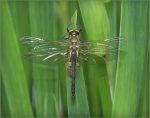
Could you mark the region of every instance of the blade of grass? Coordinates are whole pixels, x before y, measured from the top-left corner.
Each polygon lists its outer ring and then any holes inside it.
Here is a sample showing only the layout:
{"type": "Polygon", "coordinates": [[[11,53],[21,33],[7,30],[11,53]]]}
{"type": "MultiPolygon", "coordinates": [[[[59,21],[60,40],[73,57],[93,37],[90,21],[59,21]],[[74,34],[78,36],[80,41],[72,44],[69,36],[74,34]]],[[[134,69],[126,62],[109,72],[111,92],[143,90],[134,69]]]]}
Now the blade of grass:
{"type": "MultiPolygon", "coordinates": [[[[2,88],[3,90],[2,83],[2,73],[1,68],[0,69],[0,116],[3,116],[1,115],[6,113],[4,112],[3,112],[1,108],[2,108],[2,88]]],[[[0,67],[2,66],[2,52],[0,49],[0,67]]],[[[1,28],[0,29],[0,47],[2,47],[2,40],[1,42],[2,38],[1,40],[2,33],[1,28]]],[[[1,16],[2,18],[2,13],[0,12],[0,27],[2,26],[2,21],[1,16]]],[[[0,3],[0,10],[1,12],[2,10],[2,6],[0,3]]],[[[4,104],[4,109],[5,109],[6,104],[5,106],[4,104]]],[[[5,101],[5,96],[4,99],[5,101]]],[[[7,102],[6,101],[6,103],[7,103],[7,102]]],[[[6,110],[4,110],[4,111],[5,111],[6,110]]]]}
{"type": "Polygon", "coordinates": [[[4,89],[7,101],[8,101],[8,106],[10,113],[10,117],[33,117],[29,96],[28,85],[24,69],[22,62],[21,53],[20,55],[19,45],[15,30],[13,24],[11,16],[9,7],[8,6],[8,1],[3,1],[1,7],[2,5],[1,12],[2,15],[1,19],[2,23],[3,23],[1,28],[2,34],[2,38],[1,36],[2,41],[2,45],[1,49],[2,51],[2,55],[1,59],[2,63],[1,69],[3,78],[2,79],[4,85],[4,89]],[[8,34],[9,32],[9,36],[8,34]]]}
{"type": "MultiPolygon", "coordinates": [[[[8,100],[7,100],[6,93],[4,89],[4,86],[1,79],[1,97],[0,100],[1,100],[1,104],[0,104],[1,106],[0,106],[1,107],[1,114],[0,115],[1,117],[10,117],[10,110],[8,105],[8,100]]],[[[2,79],[2,78],[1,78],[2,79]]]]}
{"type": "Polygon", "coordinates": [[[120,35],[127,38],[126,44],[124,46],[120,46],[120,48],[126,52],[126,55],[124,57],[120,52],[117,74],[114,98],[114,102],[112,115],[114,118],[127,117],[142,117],[142,116],[138,114],[139,110],[141,106],[139,107],[140,99],[141,92],[143,92],[142,89],[144,86],[143,82],[146,78],[145,74],[148,64],[146,57],[147,57],[148,45],[148,25],[147,25],[149,21],[148,18],[149,18],[148,11],[148,1],[137,1],[139,2],[131,1],[124,1],[122,2],[121,21],[121,28],[120,35]]]}
{"type": "MultiPolygon", "coordinates": [[[[17,39],[19,39],[24,36],[26,36],[30,34],[29,18],[29,14],[28,1],[21,2],[15,1],[11,1],[13,2],[8,2],[9,9],[11,9],[10,12],[14,28],[17,39]]],[[[26,58],[25,60],[25,55],[23,55],[25,53],[20,53],[22,54],[22,59],[26,75],[26,76],[28,80],[29,92],[30,90],[30,81],[31,67],[31,63],[29,60],[28,62],[26,58]]],[[[29,51],[25,46],[21,45],[21,42],[19,46],[20,47],[22,52],[25,52],[29,51]]]]}
{"type": "MultiPolygon", "coordinates": [[[[63,61],[64,62],[60,61],[62,62],[58,62],[58,66],[60,85],[61,102],[59,103],[61,104],[60,107],[61,105],[60,110],[60,115],[63,117],[68,117],[68,112],[67,97],[67,90],[66,85],[67,87],[66,69],[66,65],[65,63],[67,62],[63,61]]],[[[63,0],[59,2],[59,10],[58,10],[60,13],[61,14],[58,20],[59,24],[58,22],[59,30],[58,32],[59,38],[60,36],[62,40],[65,40],[65,37],[68,37],[66,36],[67,32],[68,20],[70,13],[69,15],[69,11],[73,8],[71,8],[73,4],[69,5],[69,2],[65,0],[63,0]],[[62,35],[64,37],[61,37],[62,35]]],[[[72,13],[71,14],[72,16],[72,13]]]]}
{"type": "MultiPolygon", "coordinates": [[[[146,118],[147,116],[148,118],[150,114],[149,113],[149,103],[148,105],[149,101],[149,95],[148,97],[149,93],[149,81],[150,83],[149,78],[150,76],[148,74],[148,69],[149,71],[148,67],[149,69],[148,65],[144,74],[145,78],[145,80],[144,78],[142,85],[143,83],[142,87],[143,86],[141,91],[142,91],[140,98],[139,102],[140,100],[141,102],[139,104],[138,115],[139,115],[146,118]]],[[[147,59],[148,61],[148,57],[147,55],[147,59]]]]}
{"type": "MultiPolygon", "coordinates": [[[[33,64],[33,76],[35,92],[35,105],[36,113],[37,117],[58,117],[59,92],[58,81],[59,83],[58,79],[57,64],[50,63],[49,65],[44,65],[41,63],[37,64],[33,64]]],[[[30,7],[29,11],[30,15],[31,31],[31,35],[37,37],[39,37],[45,39],[50,39],[52,40],[57,38],[56,25],[55,26],[56,23],[55,8],[57,4],[55,2],[49,1],[31,1],[30,3],[30,7]]]]}
{"type": "MultiPolygon", "coordinates": [[[[111,38],[118,37],[119,37],[120,29],[120,17],[121,5],[121,1],[111,1],[109,2],[107,3],[109,4],[106,4],[107,11],[109,19],[110,27],[110,36],[111,38]]],[[[112,60],[112,85],[111,83],[112,87],[112,98],[114,95],[113,96],[114,92],[115,82],[116,74],[117,66],[117,55],[113,55],[113,58],[116,58],[116,59],[112,60]]]]}
{"type": "Polygon", "coordinates": [[[29,14],[28,1],[24,1],[20,2],[16,1],[11,1],[13,2],[8,2],[9,8],[11,9],[10,11],[12,19],[13,25],[14,23],[14,28],[16,32],[17,37],[20,37],[25,35],[26,33],[26,35],[30,33],[29,24],[29,14]]]}
{"type": "MultiPolygon", "coordinates": [[[[111,100],[109,88],[109,84],[107,75],[107,71],[106,67],[105,62],[100,59],[98,62],[96,65],[88,63],[88,64],[85,68],[85,74],[86,80],[88,84],[87,87],[90,107],[91,115],[93,117],[110,117],[111,113],[111,100]],[[96,71],[96,74],[92,74],[95,73],[96,71]],[[98,105],[102,104],[101,105],[101,106],[98,105]],[[103,63],[98,63],[101,62],[103,63]],[[99,75],[98,73],[99,71],[99,75]]],[[[109,26],[108,19],[105,7],[103,2],[97,1],[86,1],[79,0],[79,6],[81,13],[81,17],[82,15],[83,22],[87,35],[88,39],[92,41],[92,40],[96,40],[105,39],[109,34],[109,26]]]]}

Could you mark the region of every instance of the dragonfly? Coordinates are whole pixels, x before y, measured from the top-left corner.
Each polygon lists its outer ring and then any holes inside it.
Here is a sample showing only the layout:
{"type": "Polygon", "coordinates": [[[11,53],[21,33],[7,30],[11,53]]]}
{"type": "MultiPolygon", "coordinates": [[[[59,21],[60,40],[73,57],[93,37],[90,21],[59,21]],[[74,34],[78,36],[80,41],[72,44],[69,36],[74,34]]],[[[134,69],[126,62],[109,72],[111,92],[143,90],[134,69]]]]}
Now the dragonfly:
{"type": "Polygon", "coordinates": [[[42,60],[40,61],[45,61],[51,59],[56,61],[57,60],[64,58],[66,59],[66,62],[68,73],[71,79],[71,94],[74,98],[75,94],[75,82],[77,73],[76,72],[77,69],[80,65],[80,63],[93,59],[92,55],[95,55],[97,52],[100,57],[104,57],[107,55],[112,54],[116,54],[118,47],[116,46],[119,42],[120,41],[118,37],[110,39],[101,40],[91,41],[86,41],[80,40],[79,36],[80,36],[81,29],[73,28],[75,29],[68,29],[67,27],[67,33],[68,35],[67,40],[58,40],[54,41],[50,40],[45,40],[41,38],[26,36],[21,38],[22,43],[25,44],[29,45],[32,49],[28,54],[34,57],[42,57],[42,60]]]}

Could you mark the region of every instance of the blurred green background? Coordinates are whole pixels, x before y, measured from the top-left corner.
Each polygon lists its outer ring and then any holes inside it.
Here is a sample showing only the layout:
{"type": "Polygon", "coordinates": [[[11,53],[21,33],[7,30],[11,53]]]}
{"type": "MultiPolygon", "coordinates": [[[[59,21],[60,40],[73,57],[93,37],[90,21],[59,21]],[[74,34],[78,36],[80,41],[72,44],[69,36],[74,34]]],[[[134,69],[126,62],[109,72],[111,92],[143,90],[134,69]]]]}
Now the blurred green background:
{"type": "Polygon", "coordinates": [[[73,117],[88,118],[86,117],[121,118],[129,118],[133,117],[148,118],[149,116],[149,66],[150,66],[149,61],[150,40],[149,21],[150,2],[147,0],[124,0],[120,1],[110,0],[87,0],[89,1],[80,0],[76,1],[72,0],[51,1],[53,0],[26,0],[22,1],[10,0],[1,0],[0,3],[0,102],[0,117],[5,117],[20,118],[25,117],[29,118],[36,117],[42,118],[73,117]],[[125,38],[124,43],[117,46],[126,53],[122,56],[122,52],[118,51],[116,56],[113,60],[105,61],[101,58],[97,59],[95,64],[85,63],[77,70],[76,89],[76,96],[75,101],[72,101],[70,89],[70,79],[68,76],[66,69],[65,62],[51,63],[47,64],[35,63],[25,58],[25,55],[30,49],[20,43],[20,38],[24,36],[33,36],[51,40],[61,39],[67,33],[66,31],[68,24],[72,21],[76,22],[77,17],[77,23],[83,30],[81,36],[81,40],[93,40],[111,38],[117,36],[121,36],[125,38]]]}

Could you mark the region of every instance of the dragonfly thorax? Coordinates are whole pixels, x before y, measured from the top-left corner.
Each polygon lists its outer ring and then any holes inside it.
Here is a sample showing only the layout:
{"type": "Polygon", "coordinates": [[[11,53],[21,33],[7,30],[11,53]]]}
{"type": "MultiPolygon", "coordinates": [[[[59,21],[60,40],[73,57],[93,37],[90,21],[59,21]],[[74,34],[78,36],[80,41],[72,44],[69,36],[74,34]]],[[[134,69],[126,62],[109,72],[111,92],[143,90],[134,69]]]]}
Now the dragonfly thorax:
{"type": "Polygon", "coordinates": [[[72,43],[70,44],[77,44],[78,40],[77,38],[71,38],[70,42],[72,43]]]}
{"type": "Polygon", "coordinates": [[[78,40],[77,38],[71,38],[70,41],[70,47],[69,45],[70,49],[71,50],[78,50],[79,47],[78,40]]]}

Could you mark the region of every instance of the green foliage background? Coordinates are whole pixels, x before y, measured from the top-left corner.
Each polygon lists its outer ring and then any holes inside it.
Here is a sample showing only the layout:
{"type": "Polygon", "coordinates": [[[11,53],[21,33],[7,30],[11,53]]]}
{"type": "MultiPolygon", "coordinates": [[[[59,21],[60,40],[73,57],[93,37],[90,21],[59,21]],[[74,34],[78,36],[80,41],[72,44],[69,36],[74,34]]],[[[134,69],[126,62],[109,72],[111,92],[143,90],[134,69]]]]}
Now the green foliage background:
{"type": "Polygon", "coordinates": [[[1,0],[0,3],[0,79],[0,113],[1,117],[10,117],[14,118],[29,117],[80,117],[110,117],[114,118],[149,117],[149,59],[150,41],[149,20],[150,2],[145,0],[124,0],[120,1],[110,0],[102,0],[104,1],[93,0],[83,1],[85,0],[71,1],[64,0],[58,1],[45,0],[47,1],[37,0],[18,1],[12,0],[1,0]],[[83,30],[81,40],[89,39],[90,40],[104,39],[116,36],[121,36],[126,39],[118,46],[120,50],[123,50],[124,54],[119,51],[112,61],[104,61],[102,58],[96,59],[97,64],[85,63],[77,70],[76,89],[76,96],[75,101],[72,101],[70,89],[70,79],[68,76],[66,69],[65,62],[51,63],[47,64],[33,63],[32,60],[25,59],[25,53],[30,49],[21,44],[19,39],[24,36],[34,36],[46,39],[53,40],[61,39],[66,33],[66,28],[70,22],[77,23],[83,30]]]}

